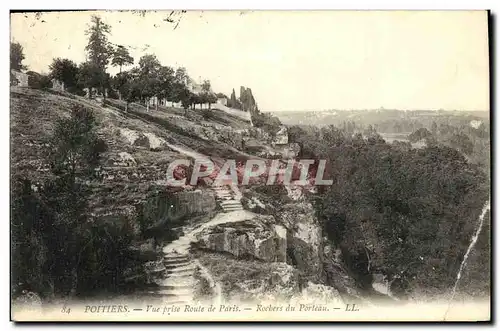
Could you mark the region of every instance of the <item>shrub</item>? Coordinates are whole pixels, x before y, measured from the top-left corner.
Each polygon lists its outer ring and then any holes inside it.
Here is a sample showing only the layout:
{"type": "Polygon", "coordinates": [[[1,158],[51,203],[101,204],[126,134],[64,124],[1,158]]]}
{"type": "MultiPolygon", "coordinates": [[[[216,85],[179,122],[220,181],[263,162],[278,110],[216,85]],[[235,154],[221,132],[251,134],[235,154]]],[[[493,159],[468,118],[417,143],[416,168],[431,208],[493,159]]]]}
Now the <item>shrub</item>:
{"type": "Polygon", "coordinates": [[[27,72],[28,76],[28,86],[38,89],[47,89],[52,87],[52,82],[49,76],[40,74],[32,71],[28,71],[30,72],[27,72]]]}

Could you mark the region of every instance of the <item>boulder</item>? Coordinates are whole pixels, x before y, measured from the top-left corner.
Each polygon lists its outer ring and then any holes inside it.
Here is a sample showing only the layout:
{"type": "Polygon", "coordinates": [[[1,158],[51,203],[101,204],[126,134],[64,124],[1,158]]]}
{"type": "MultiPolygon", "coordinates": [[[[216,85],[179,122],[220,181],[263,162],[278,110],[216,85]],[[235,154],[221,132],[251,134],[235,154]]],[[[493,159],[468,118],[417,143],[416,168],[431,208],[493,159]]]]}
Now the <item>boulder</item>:
{"type": "Polygon", "coordinates": [[[157,136],[153,133],[147,132],[148,133],[144,133],[144,135],[148,140],[148,145],[151,150],[161,150],[163,149],[165,145],[165,141],[164,139],[157,136]]]}
{"type": "Polygon", "coordinates": [[[233,223],[222,224],[206,229],[198,234],[198,244],[200,248],[208,249],[213,251],[230,253],[236,257],[247,258],[252,258],[269,262],[286,262],[286,229],[282,226],[275,224],[274,217],[270,216],[259,215],[251,220],[249,220],[233,223]]]}

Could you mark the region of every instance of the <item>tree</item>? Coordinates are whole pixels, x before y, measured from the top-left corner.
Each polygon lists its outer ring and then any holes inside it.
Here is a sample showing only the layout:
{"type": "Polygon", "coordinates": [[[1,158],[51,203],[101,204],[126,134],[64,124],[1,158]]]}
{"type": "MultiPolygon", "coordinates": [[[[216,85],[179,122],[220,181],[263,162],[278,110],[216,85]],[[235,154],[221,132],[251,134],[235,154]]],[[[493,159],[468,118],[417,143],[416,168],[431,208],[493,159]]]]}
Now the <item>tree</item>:
{"type": "Polygon", "coordinates": [[[237,99],[236,97],[234,88],[233,88],[230,98],[228,102],[228,106],[234,108],[236,108],[237,104],[237,99]]]}
{"type": "Polygon", "coordinates": [[[434,121],[432,122],[431,131],[434,136],[436,136],[438,132],[438,127],[436,122],[434,121]]]}
{"type": "Polygon", "coordinates": [[[472,142],[469,137],[465,133],[461,132],[452,135],[450,139],[450,143],[451,147],[455,148],[464,153],[467,155],[471,155],[474,149],[474,146],[472,142]]]}
{"type": "MultiPolygon", "coordinates": [[[[158,71],[157,76],[156,95],[159,99],[163,99],[168,97],[171,93],[174,88],[175,79],[174,74],[174,69],[170,67],[166,66],[161,66],[158,71]]],[[[158,110],[158,101],[156,104],[156,110],[158,110]]]]}
{"type": "Polygon", "coordinates": [[[205,80],[202,84],[202,92],[200,96],[202,104],[203,103],[208,103],[209,105],[209,109],[211,109],[211,104],[217,102],[217,98],[215,94],[212,91],[211,84],[209,80],[205,80]]]}
{"type": "Polygon", "coordinates": [[[331,241],[341,249],[347,266],[364,286],[371,286],[371,274],[382,271],[394,285],[399,282],[398,288],[410,291],[415,288],[426,290],[448,290],[455,280],[457,271],[470,239],[478,213],[488,195],[488,190],[482,187],[486,177],[478,168],[468,163],[461,153],[449,147],[433,146],[420,149],[402,148],[382,140],[370,141],[332,127],[322,129],[325,139],[319,140],[314,132],[296,128],[292,131],[294,140],[298,139],[308,145],[303,149],[312,149],[315,157],[326,159],[328,178],[334,179],[333,185],[319,188],[316,210],[323,223],[325,231],[331,241]]]}
{"type": "Polygon", "coordinates": [[[103,88],[105,85],[106,73],[93,63],[91,62],[85,62],[80,64],[78,72],[78,83],[88,88],[89,92],[89,99],[92,95],[93,88],[103,88]]]}
{"type": "Polygon", "coordinates": [[[72,109],[71,116],[57,121],[49,145],[47,158],[53,178],[45,183],[40,193],[41,205],[46,207],[46,212],[39,213],[37,229],[40,233],[41,239],[47,246],[47,257],[46,270],[51,277],[56,291],[63,294],[76,294],[79,281],[86,278],[79,274],[81,264],[85,259],[80,258],[86,249],[93,249],[87,245],[85,228],[89,225],[88,218],[88,202],[91,191],[86,183],[97,178],[96,168],[99,164],[100,155],[105,149],[105,143],[97,137],[95,117],[92,112],[85,108],[76,107],[72,109]]]}
{"type": "Polygon", "coordinates": [[[50,77],[60,81],[64,83],[64,88],[73,88],[77,86],[78,82],[78,66],[72,61],[68,59],[55,58],[52,63],[49,67],[50,73],[50,77]]]}
{"type": "Polygon", "coordinates": [[[86,30],[85,34],[88,35],[88,43],[85,49],[86,49],[88,57],[88,62],[92,63],[94,71],[99,71],[95,76],[99,81],[98,87],[99,87],[104,97],[106,93],[104,89],[106,74],[105,76],[106,69],[113,51],[112,47],[108,40],[108,36],[111,32],[111,28],[108,24],[104,23],[99,16],[94,15],[91,19],[91,26],[86,30]]]}
{"type": "Polygon", "coordinates": [[[120,74],[122,71],[122,66],[127,65],[131,65],[135,62],[132,56],[130,56],[128,49],[123,46],[119,45],[116,49],[113,54],[112,63],[110,63],[114,66],[119,66],[120,74]]]}
{"type": "Polygon", "coordinates": [[[432,137],[432,134],[428,129],[424,128],[419,128],[419,129],[412,133],[408,136],[408,140],[413,143],[416,142],[421,141],[419,140],[426,139],[432,137]]]}
{"type": "Polygon", "coordinates": [[[180,67],[176,69],[175,74],[175,81],[182,84],[186,85],[186,86],[190,84],[191,83],[191,79],[188,74],[186,68],[182,67],[180,67]]]}
{"type": "Polygon", "coordinates": [[[132,72],[124,71],[114,76],[112,80],[112,87],[118,91],[119,97],[121,101],[122,97],[126,102],[126,106],[125,111],[129,111],[128,110],[129,103],[135,101],[139,99],[139,91],[136,80],[132,72]]]}
{"type": "Polygon", "coordinates": [[[140,92],[141,98],[149,111],[150,98],[158,94],[158,87],[160,83],[160,71],[162,67],[161,64],[154,54],[146,54],[140,58],[137,70],[137,81],[141,87],[140,92]]]}
{"type": "Polygon", "coordinates": [[[89,36],[88,43],[85,49],[86,49],[90,62],[94,63],[95,65],[103,70],[105,70],[109,62],[111,56],[113,52],[111,45],[108,40],[108,36],[111,32],[111,27],[107,24],[103,22],[99,16],[94,15],[91,19],[91,26],[87,29],[85,33],[89,36]]]}
{"type": "Polygon", "coordinates": [[[22,45],[19,43],[15,42],[11,42],[10,45],[10,68],[17,71],[26,70],[27,68],[26,66],[22,64],[22,63],[25,58],[22,45]]]}
{"type": "Polygon", "coordinates": [[[28,75],[28,86],[38,89],[47,89],[52,87],[52,82],[49,76],[37,73],[37,72],[32,71],[28,71],[26,74],[28,75]]]}

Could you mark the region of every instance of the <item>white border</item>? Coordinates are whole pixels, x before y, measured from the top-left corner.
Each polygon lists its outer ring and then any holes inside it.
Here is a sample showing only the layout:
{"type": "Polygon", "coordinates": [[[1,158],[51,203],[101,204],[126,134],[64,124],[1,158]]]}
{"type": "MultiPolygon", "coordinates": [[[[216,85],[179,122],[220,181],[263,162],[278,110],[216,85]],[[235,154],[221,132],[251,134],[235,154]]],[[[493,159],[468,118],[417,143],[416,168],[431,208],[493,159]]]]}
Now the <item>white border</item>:
{"type": "MultiPolygon", "coordinates": [[[[2,2],[4,19],[0,30],[4,35],[5,46],[1,53],[6,72],[8,71],[8,51],[7,40],[10,40],[8,10],[13,9],[46,9],[80,9],[84,6],[90,9],[210,9],[261,9],[281,9],[285,10],[298,9],[308,9],[367,10],[371,9],[388,10],[398,9],[403,10],[435,10],[439,9],[454,10],[491,9],[493,14],[500,14],[500,2],[493,0],[479,0],[471,1],[461,0],[449,1],[427,0],[398,1],[362,0],[339,1],[311,0],[304,1],[290,0],[246,0],[234,1],[221,0],[209,2],[201,0],[180,0],[165,2],[143,0],[139,1],[122,0],[105,3],[101,0],[91,0],[78,2],[60,1],[48,1],[19,0],[8,2],[2,2]]],[[[8,328],[14,328],[13,323],[9,323],[9,283],[9,247],[10,243],[9,224],[9,95],[7,75],[2,81],[4,85],[1,91],[3,107],[0,121],[2,138],[0,144],[2,158],[1,167],[1,210],[4,214],[1,224],[3,228],[1,232],[4,236],[2,256],[4,260],[4,267],[1,274],[2,285],[1,300],[3,316],[2,320],[8,328]]],[[[181,328],[216,328],[225,327],[234,328],[236,325],[190,325],[184,326],[163,324],[156,327],[174,329],[181,328]]],[[[349,327],[342,325],[316,325],[320,327],[343,329],[349,327]]],[[[96,325],[80,325],[71,327],[84,329],[100,327],[96,325]]],[[[425,325],[426,329],[437,329],[439,325],[425,325]]],[[[495,44],[498,44],[499,29],[496,27],[495,44]]],[[[496,63],[496,71],[491,73],[494,77],[498,77],[498,63],[496,63]]],[[[259,324],[250,327],[266,328],[271,327],[259,324]]],[[[494,146],[499,146],[498,135],[494,139],[494,146]]],[[[498,265],[498,252],[495,251],[495,265],[498,265]]],[[[25,329],[37,329],[38,326],[24,326],[25,329]]],[[[119,325],[121,326],[137,328],[139,325],[119,325]]],[[[404,329],[419,327],[417,326],[404,325],[404,329]]],[[[494,94],[498,96],[498,86],[496,84],[494,94]]],[[[275,326],[287,328],[293,325],[277,325],[275,326]]],[[[498,127],[498,117],[495,121],[495,127],[498,127]]],[[[498,273],[495,277],[495,285],[497,285],[498,273]]],[[[375,327],[382,328],[386,325],[376,325],[375,327]]],[[[470,328],[477,327],[472,325],[464,326],[470,328]]],[[[498,165],[493,162],[496,171],[498,165]]],[[[497,310],[493,314],[498,317],[497,310]]],[[[498,26],[498,16],[495,22],[498,26]]],[[[493,202],[497,202],[498,196],[493,202]]]]}

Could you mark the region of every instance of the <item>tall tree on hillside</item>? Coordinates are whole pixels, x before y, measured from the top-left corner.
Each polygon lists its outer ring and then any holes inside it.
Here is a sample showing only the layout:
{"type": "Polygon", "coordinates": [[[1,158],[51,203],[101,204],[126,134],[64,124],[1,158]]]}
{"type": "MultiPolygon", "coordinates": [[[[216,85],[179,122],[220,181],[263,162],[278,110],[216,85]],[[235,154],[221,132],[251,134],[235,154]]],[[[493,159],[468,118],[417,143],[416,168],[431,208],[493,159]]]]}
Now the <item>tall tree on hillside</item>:
{"type": "MultiPolygon", "coordinates": [[[[170,67],[166,66],[161,66],[158,71],[158,83],[156,87],[156,92],[157,98],[161,99],[166,98],[170,95],[174,87],[175,78],[174,75],[174,69],[170,67]]],[[[158,110],[158,101],[156,104],[156,110],[158,110]]]]}
{"type": "Polygon", "coordinates": [[[10,68],[17,71],[26,70],[27,68],[26,66],[22,64],[22,63],[25,58],[24,51],[23,53],[23,48],[20,43],[15,42],[11,42],[10,45],[10,68]]]}
{"type": "Polygon", "coordinates": [[[208,103],[209,105],[209,109],[211,109],[211,104],[216,102],[217,101],[217,97],[216,96],[212,91],[211,84],[209,80],[204,80],[201,87],[202,87],[202,92],[200,96],[202,100],[203,103],[208,103]]]}
{"type": "MultiPolygon", "coordinates": [[[[94,15],[91,19],[91,24],[85,33],[88,37],[88,43],[85,49],[87,52],[88,58],[88,62],[92,63],[95,69],[102,72],[97,75],[97,77],[104,79],[107,66],[113,52],[111,45],[108,40],[108,36],[111,32],[111,28],[108,24],[104,23],[99,16],[94,15]]],[[[105,93],[104,89],[105,81],[103,79],[98,86],[105,98],[105,93]]]]}
{"type": "Polygon", "coordinates": [[[236,108],[237,100],[235,93],[234,87],[233,89],[230,97],[229,107],[236,108]]]}
{"type": "Polygon", "coordinates": [[[130,71],[125,71],[118,74],[112,79],[112,84],[113,88],[117,90],[120,98],[126,101],[125,111],[128,111],[128,107],[131,101],[132,102],[140,99],[140,84],[137,79],[137,71],[132,70],[130,71]]]}
{"type": "Polygon", "coordinates": [[[187,72],[186,68],[182,67],[180,67],[176,69],[175,74],[175,80],[179,83],[186,85],[186,86],[190,84],[191,80],[187,72]]]}
{"type": "Polygon", "coordinates": [[[76,63],[68,59],[54,58],[52,63],[49,67],[50,73],[50,77],[64,83],[64,88],[73,88],[77,86],[78,80],[78,67],[76,63]]]}
{"type": "Polygon", "coordinates": [[[122,70],[122,66],[128,65],[132,65],[134,62],[134,60],[132,56],[130,56],[128,49],[123,46],[119,45],[115,50],[113,54],[113,56],[111,64],[114,66],[119,66],[119,71],[121,74],[122,70]]]}
{"type": "Polygon", "coordinates": [[[85,108],[73,108],[70,118],[59,120],[56,124],[50,142],[49,163],[54,179],[48,182],[44,188],[44,200],[46,206],[50,206],[53,212],[52,219],[43,224],[44,235],[49,251],[49,262],[51,273],[55,281],[56,288],[60,288],[63,292],[76,293],[80,277],[78,275],[83,261],[80,257],[84,249],[88,248],[82,239],[84,232],[83,227],[88,223],[88,198],[91,191],[85,183],[96,178],[95,170],[99,163],[100,155],[106,148],[104,142],[98,138],[95,118],[92,112],[85,108]]]}
{"type": "Polygon", "coordinates": [[[93,88],[103,88],[106,84],[106,73],[103,71],[92,62],[85,62],[80,64],[78,72],[78,83],[88,88],[89,90],[89,98],[93,97],[92,96],[92,92],[93,88]]]}
{"type": "Polygon", "coordinates": [[[158,92],[159,76],[159,72],[161,68],[161,64],[157,58],[154,54],[146,54],[140,58],[139,62],[138,71],[138,79],[142,87],[141,92],[141,96],[146,106],[149,112],[149,105],[151,97],[155,96],[158,92]]]}

